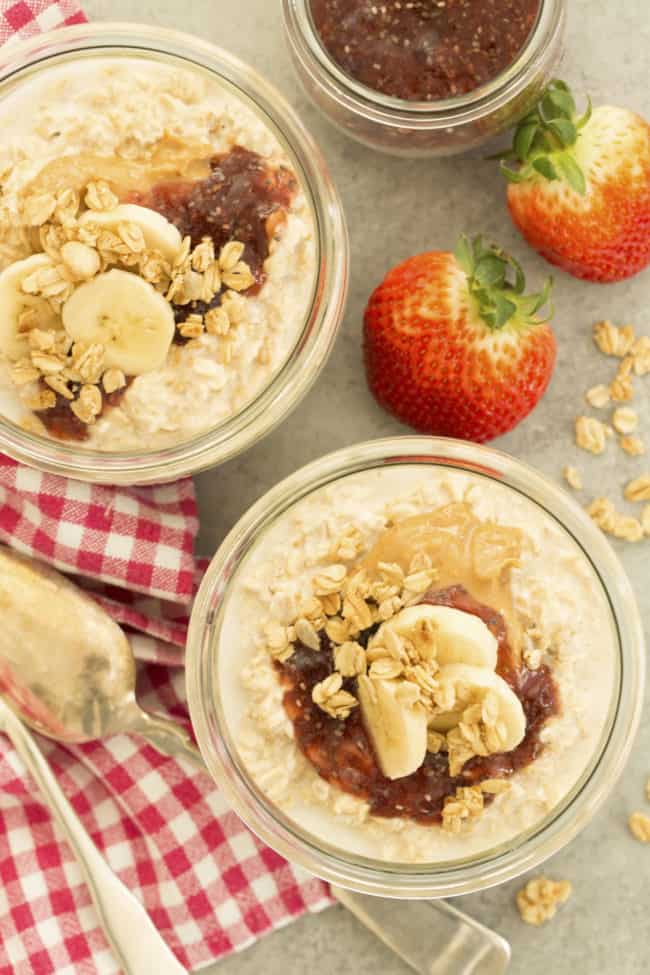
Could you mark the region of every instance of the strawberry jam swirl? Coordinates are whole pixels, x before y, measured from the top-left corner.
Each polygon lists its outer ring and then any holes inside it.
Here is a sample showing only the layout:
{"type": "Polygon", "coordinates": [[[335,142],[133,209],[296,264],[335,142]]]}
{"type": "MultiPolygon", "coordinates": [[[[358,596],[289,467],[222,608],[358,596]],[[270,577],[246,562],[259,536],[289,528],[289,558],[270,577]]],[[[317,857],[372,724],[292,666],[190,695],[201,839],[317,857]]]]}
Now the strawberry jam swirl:
{"type": "MultiPolygon", "coordinates": [[[[345,721],[331,717],[313,703],[311,695],[313,687],[334,672],[334,646],[325,632],[319,632],[320,648],[317,652],[297,641],[294,654],[285,662],[275,664],[285,688],[283,700],[285,710],[294,727],[296,743],[321,777],[348,793],[367,802],[372,816],[407,818],[424,825],[440,824],[445,800],[455,794],[457,788],[477,785],[488,779],[506,779],[535,760],[544,747],[540,735],[547,720],[560,712],[559,691],[549,668],[544,665],[533,671],[518,665],[508,641],[503,615],[475,599],[461,584],[442,589],[429,591],[421,601],[428,604],[448,606],[476,616],[484,621],[498,642],[497,673],[507,682],[520,701],[526,718],[526,732],[520,744],[509,752],[475,757],[466,762],[457,776],[450,776],[447,754],[427,752],[424,762],[415,773],[393,781],[382,774],[358,707],[345,721]]],[[[357,640],[364,648],[378,627],[374,626],[360,635],[357,640]]],[[[342,687],[356,696],[356,678],[346,678],[342,687]]],[[[493,797],[486,794],[484,802],[489,803],[493,797]]]]}
{"type": "MultiPolygon", "coordinates": [[[[264,263],[269,255],[271,240],[279,233],[298,188],[297,180],[291,170],[283,166],[272,167],[258,153],[235,144],[228,152],[215,155],[210,159],[210,174],[205,179],[190,181],[169,181],[156,184],[145,192],[131,191],[125,201],[155,210],[176,226],[182,236],[190,236],[193,248],[207,236],[212,239],[217,253],[228,242],[235,240],[245,244],[243,259],[248,265],[256,281],[244,294],[254,295],[259,292],[265,281],[264,263]]],[[[88,438],[88,429],[69,408],[69,401],[57,394],[55,406],[37,414],[51,435],[60,439],[82,441],[88,438]]],[[[180,325],[192,314],[204,314],[221,304],[221,290],[210,302],[194,301],[181,305],[172,305],[176,324],[180,325]]],[[[130,378],[125,387],[103,398],[101,415],[119,404],[130,383],[130,378]]],[[[186,342],[176,330],[174,341],[180,345],[186,342]]],[[[78,391],[73,385],[72,391],[75,396],[78,391]]]]}

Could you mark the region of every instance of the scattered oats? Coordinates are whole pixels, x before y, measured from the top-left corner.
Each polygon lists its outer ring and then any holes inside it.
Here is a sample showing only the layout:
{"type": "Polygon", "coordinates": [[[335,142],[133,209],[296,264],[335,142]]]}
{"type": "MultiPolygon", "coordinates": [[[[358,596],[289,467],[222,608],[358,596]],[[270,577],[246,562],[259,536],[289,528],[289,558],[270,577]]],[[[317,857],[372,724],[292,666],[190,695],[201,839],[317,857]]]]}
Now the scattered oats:
{"type": "Polygon", "coordinates": [[[638,423],[638,415],[633,409],[625,407],[619,407],[614,412],[612,418],[612,423],[616,431],[625,435],[630,434],[636,430],[638,423]]]}
{"type": "Polygon", "coordinates": [[[643,501],[650,501],[650,474],[644,474],[634,479],[627,484],[624,491],[624,495],[627,500],[632,502],[643,501]]]}
{"type": "Polygon", "coordinates": [[[102,398],[100,390],[96,385],[87,384],[82,386],[78,398],[70,403],[70,408],[82,423],[89,425],[95,422],[96,417],[101,413],[102,407],[102,398]]]}
{"type": "Polygon", "coordinates": [[[47,193],[32,195],[26,198],[23,204],[22,211],[22,217],[26,225],[32,227],[44,225],[51,217],[56,207],[56,199],[52,194],[47,193]]]}
{"type": "Polygon", "coordinates": [[[495,795],[503,793],[509,790],[511,786],[510,781],[503,779],[493,778],[491,779],[483,780],[480,784],[481,790],[485,793],[495,795]]]}
{"type": "Polygon", "coordinates": [[[577,446],[584,450],[592,453],[598,455],[604,452],[606,445],[607,434],[605,425],[600,421],[594,418],[585,416],[579,416],[575,422],[575,438],[577,446]]]}
{"type": "Polygon", "coordinates": [[[615,402],[628,402],[633,398],[634,394],[632,375],[625,365],[628,361],[631,363],[632,359],[625,359],[622,364],[616,377],[609,387],[611,399],[615,402]]]}
{"type": "Polygon", "coordinates": [[[295,633],[298,640],[309,648],[315,651],[320,650],[320,639],[317,631],[310,621],[302,617],[295,622],[295,633]]]}
{"type": "Polygon", "coordinates": [[[99,211],[112,209],[118,206],[119,200],[117,196],[112,192],[107,182],[101,180],[91,182],[87,185],[84,200],[86,206],[90,209],[99,211]]]}
{"type": "Polygon", "coordinates": [[[21,386],[26,385],[35,381],[39,378],[40,374],[39,370],[33,365],[29,359],[25,358],[20,360],[13,365],[10,372],[10,377],[15,386],[21,386]]]}
{"type": "Polygon", "coordinates": [[[644,336],[638,339],[632,349],[633,363],[634,372],[638,376],[643,376],[650,372],[650,337],[644,336]]]}
{"type": "Polygon", "coordinates": [[[640,521],[645,535],[650,536],[650,504],[646,504],[642,510],[640,521]]]}
{"type": "Polygon", "coordinates": [[[619,515],[616,520],[611,533],[615,537],[625,541],[634,542],[640,541],[643,537],[644,532],[641,523],[637,518],[630,516],[619,515]]]}
{"type": "Polygon", "coordinates": [[[633,812],[629,818],[628,823],[630,829],[635,838],[642,843],[650,843],[650,816],[640,812],[633,812]]]}
{"type": "Polygon", "coordinates": [[[102,384],[106,394],[110,394],[126,386],[126,377],[122,370],[115,368],[110,368],[104,372],[102,379],[102,384]]]}
{"type": "Polygon", "coordinates": [[[585,398],[590,405],[595,408],[605,408],[610,402],[610,391],[608,386],[601,384],[590,388],[585,394],[585,398]]]}
{"type": "Polygon", "coordinates": [[[593,327],[593,335],[595,343],[603,354],[622,358],[629,352],[635,340],[634,326],[628,325],[619,328],[607,320],[596,323],[593,327]]]}
{"type": "Polygon", "coordinates": [[[572,884],[568,881],[554,881],[541,876],[532,879],[517,893],[516,900],[522,920],[529,924],[540,925],[549,920],[556,914],[557,906],[566,902],[572,893],[572,884]]]}
{"type": "Polygon", "coordinates": [[[225,272],[232,271],[239,263],[242,257],[245,247],[243,243],[235,241],[231,241],[222,247],[219,256],[219,263],[221,270],[225,272]]]}
{"type": "Polygon", "coordinates": [[[645,452],[645,445],[643,440],[637,436],[624,436],[619,439],[619,445],[625,452],[632,456],[642,456],[645,452]]]}
{"type": "Polygon", "coordinates": [[[582,490],[583,484],[581,476],[578,470],[572,466],[568,465],[563,468],[563,474],[564,478],[570,487],[575,490],[578,491],[582,490]]]}
{"type": "Polygon", "coordinates": [[[604,497],[596,497],[586,509],[587,512],[594,522],[605,532],[611,532],[617,517],[617,513],[612,501],[604,497]]]}
{"type": "Polygon", "coordinates": [[[52,409],[56,404],[56,396],[53,390],[47,389],[40,389],[29,396],[25,397],[24,402],[27,407],[34,411],[38,411],[52,409]]]}
{"type": "Polygon", "coordinates": [[[366,672],[366,659],[365,652],[362,646],[356,642],[349,641],[337,647],[334,652],[334,660],[335,668],[345,677],[352,677],[357,676],[366,672]]]}
{"type": "Polygon", "coordinates": [[[68,382],[60,375],[55,374],[44,376],[44,382],[57,394],[67,400],[72,400],[74,396],[68,385],[68,382]]]}
{"type": "Polygon", "coordinates": [[[60,252],[62,261],[68,269],[74,280],[81,281],[90,279],[97,274],[100,268],[100,260],[98,252],[85,244],[75,241],[70,241],[62,245],[60,252]]]}
{"type": "Polygon", "coordinates": [[[208,310],[204,318],[205,328],[208,334],[222,336],[227,335],[230,329],[230,321],[227,313],[223,307],[219,307],[208,310]]]}
{"type": "Polygon", "coordinates": [[[204,327],[203,316],[199,314],[193,313],[188,316],[178,327],[179,334],[184,338],[191,339],[197,339],[204,333],[204,327]]]}

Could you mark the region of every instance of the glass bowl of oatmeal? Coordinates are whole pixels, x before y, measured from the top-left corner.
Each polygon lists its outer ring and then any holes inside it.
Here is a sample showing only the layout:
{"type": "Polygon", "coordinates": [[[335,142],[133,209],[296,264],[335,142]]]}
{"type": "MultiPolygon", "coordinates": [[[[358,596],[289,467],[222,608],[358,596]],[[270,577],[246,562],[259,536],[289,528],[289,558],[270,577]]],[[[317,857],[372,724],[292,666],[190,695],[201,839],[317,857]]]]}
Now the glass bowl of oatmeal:
{"type": "Polygon", "coordinates": [[[322,156],[289,105],[264,79],[231,55],[199,39],[171,31],[134,25],[104,24],[74,26],[9,47],[0,57],[0,113],[6,118],[0,155],[2,244],[0,250],[0,450],[35,467],[85,480],[115,483],[145,483],[168,480],[226,460],[263,436],[295,406],[325,364],[341,319],[347,287],[348,247],[344,216],[322,156]]]}
{"type": "Polygon", "coordinates": [[[308,465],[270,491],[247,512],[220,547],[203,581],[192,616],[188,648],[188,691],[193,723],[206,764],[240,816],[262,839],[291,860],[340,886],[390,897],[416,898],[452,896],[498,884],[536,866],[578,834],[613,788],[631,748],[642,702],[644,666],[643,631],[629,582],[603,535],[565,491],[522,463],[492,449],[444,439],[407,436],[349,447],[308,465]]]}
{"type": "Polygon", "coordinates": [[[566,0],[456,0],[446,3],[388,1],[376,5],[365,0],[283,0],[285,31],[296,72],[311,100],[331,122],[352,138],[375,149],[395,155],[414,156],[451,155],[481,146],[523,117],[555,73],[563,52],[566,0]]]}

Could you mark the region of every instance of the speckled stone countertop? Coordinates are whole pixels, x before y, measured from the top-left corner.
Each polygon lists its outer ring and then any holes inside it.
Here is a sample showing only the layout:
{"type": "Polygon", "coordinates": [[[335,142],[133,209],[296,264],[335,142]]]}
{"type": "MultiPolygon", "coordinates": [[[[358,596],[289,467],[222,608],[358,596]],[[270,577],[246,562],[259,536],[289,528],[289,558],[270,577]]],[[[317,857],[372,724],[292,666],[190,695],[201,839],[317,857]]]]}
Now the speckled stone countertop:
{"type": "MultiPolygon", "coordinates": [[[[83,0],[89,18],[146,22],[193,32],[223,46],[252,63],[285,93],[320,143],[342,195],[348,219],[352,246],[351,289],[344,326],[330,361],[314,389],[286,422],[255,448],[218,469],[198,477],[202,519],[201,547],[208,555],[247,507],[281,478],[320,455],[356,441],[406,432],[379,409],[365,389],[360,354],[361,314],[370,291],[394,263],[420,250],[450,247],[462,229],[495,238],[524,263],[533,286],[548,273],[548,266],[527,248],[510,223],[504,205],[504,187],[496,168],[478,158],[411,161],[380,156],[346,139],[316,113],[295,81],[283,39],[279,0],[188,0],[83,0]]],[[[650,721],[646,720],[623,778],[597,819],[568,847],[544,867],[548,875],[571,879],[575,894],[547,927],[537,929],[522,924],[513,902],[518,882],[462,899],[457,905],[508,938],[513,947],[512,975],[639,975],[648,971],[650,847],[638,844],[626,831],[627,814],[644,805],[643,788],[650,771],[650,721]]],[[[601,318],[634,323],[640,333],[650,334],[650,269],[627,283],[605,286],[585,284],[556,273],[555,322],[559,343],[559,362],[550,390],[531,418],[494,444],[559,479],[563,464],[577,462],[585,478],[585,499],[600,492],[621,503],[620,483],[644,469],[644,461],[611,449],[599,459],[573,449],[573,418],[583,410],[582,390],[610,378],[611,366],[594,348],[590,335],[592,322],[601,318]]],[[[569,41],[562,74],[578,91],[590,91],[596,103],[612,101],[650,116],[650,18],[647,0],[569,0],[569,41]]],[[[210,969],[216,975],[302,975],[306,972],[405,975],[408,970],[342,908],[334,908],[318,916],[307,917],[210,969]]],[[[646,625],[650,625],[650,590],[647,585],[650,541],[621,547],[619,552],[635,587],[646,625]]],[[[639,384],[634,404],[650,440],[650,378],[639,384]]]]}

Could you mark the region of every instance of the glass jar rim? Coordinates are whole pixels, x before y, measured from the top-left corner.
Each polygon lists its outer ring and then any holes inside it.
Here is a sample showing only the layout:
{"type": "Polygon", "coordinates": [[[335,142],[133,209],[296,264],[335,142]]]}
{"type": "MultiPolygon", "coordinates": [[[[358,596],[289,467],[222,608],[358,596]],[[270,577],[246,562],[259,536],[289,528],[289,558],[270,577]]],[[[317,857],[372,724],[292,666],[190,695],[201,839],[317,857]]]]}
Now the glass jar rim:
{"type": "Polygon", "coordinates": [[[439,127],[468,123],[480,116],[497,111],[503,105],[513,100],[526,86],[538,60],[562,28],[564,20],[564,6],[561,0],[541,0],[537,20],[524,45],[512,63],[494,78],[470,92],[449,98],[432,101],[412,101],[383,94],[359,82],[344,71],[327,52],[314,26],[310,10],[310,0],[283,0],[285,24],[294,50],[304,64],[317,65],[324,75],[318,77],[318,83],[326,86],[330,95],[358,113],[393,126],[402,124],[411,128],[439,127]]]}
{"type": "Polygon", "coordinates": [[[191,618],[187,652],[187,686],[192,721],[205,762],[237,813],[258,836],[285,857],[328,881],[367,893],[396,898],[432,898],[467,893],[501,883],[535,867],[571,840],[590,820],[613,787],[625,765],[641,715],[645,666],[643,631],[632,588],[610,545],[582,509],[564,490],[527,465],[494,449],[442,438],[404,437],[366,442],[339,450],[307,465],[270,490],[237,523],[220,547],[204,576],[191,618]],[[518,492],[543,509],[572,537],[596,573],[609,603],[619,647],[619,687],[610,704],[607,727],[579,779],[546,818],[504,844],[462,862],[408,865],[374,861],[339,850],[311,836],[262,794],[229,743],[229,731],[218,709],[218,695],[212,695],[218,649],[218,628],[230,581],[262,531],[300,499],[340,478],[369,468],[408,463],[440,464],[489,477],[518,492]]]}
{"type": "Polygon", "coordinates": [[[344,309],[348,284],[349,246],[343,207],[320,149],[284,96],[253,68],[235,56],[209,42],[178,31],[125,22],[72,25],[5,45],[0,54],[0,94],[5,86],[59,62],[63,57],[84,52],[90,56],[139,55],[183,63],[213,74],[235,90],[261,115],[293,162],[312,213],[317,251],[310,304],[305,310],[303,325],[286,357],[267,385],[262,387],[241,409],[214,427],[180,443],[155,450],[122,450],[109,452],[79,448],[25,431],[0,415],[0,448],[14,459],[44,471],[89,482],[132,485],[168,481],[226,461],[270,432],[296,405],[316,379],[333,346],[344,309]]]}

